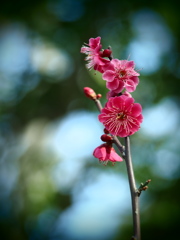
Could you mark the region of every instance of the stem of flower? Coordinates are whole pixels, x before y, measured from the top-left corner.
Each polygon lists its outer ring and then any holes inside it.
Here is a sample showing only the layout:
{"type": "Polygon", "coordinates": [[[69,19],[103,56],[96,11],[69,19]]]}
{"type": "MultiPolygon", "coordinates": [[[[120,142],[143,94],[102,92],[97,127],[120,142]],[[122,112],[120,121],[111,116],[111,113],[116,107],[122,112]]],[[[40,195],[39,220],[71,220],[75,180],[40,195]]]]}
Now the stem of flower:
{"type": "Polygon", "coordinates": [[[140,220],[139,205],[139,201],[138,192],[136,186],[134,174],[132,162],[131,156],[130,145],[130,139],[129,137],[125,137],[125,158],[128,175],[129,182],[130,188],[132,205],[133,223],[133,235],[132,240],[139,240],[141,239],[140,226],[140,220]]]}
{"type": "MultiPolygon", "coordinates": [[[[132,162],[131,156],[130,145],[130,139],[129,137],[125,137],[125,149],[124,151],[124,146],[120,143],[119,139],[115,136],[112,136],[114,141],[114,142],[122,154],[123,158],[125,156],[126,167],[127,169],[129,182],[130,188],[132,205],[133,223],[133,235],[131,239],[132,240],[141,240],[140,226],[140,222],[139,203],[139,192],[137,188],[136,187],[135,179],[132,162]]],[[[101,102],[98,99],[94,99],[94,101],[99,111],[101,112],[102,108],[101,102]]]]}
{"type": "Polygon", "coordinates": [[[96,99],[94,99],[94,101],[99,111],[101,112],[102,108],[102,106],[100,100],[96,99]]]}

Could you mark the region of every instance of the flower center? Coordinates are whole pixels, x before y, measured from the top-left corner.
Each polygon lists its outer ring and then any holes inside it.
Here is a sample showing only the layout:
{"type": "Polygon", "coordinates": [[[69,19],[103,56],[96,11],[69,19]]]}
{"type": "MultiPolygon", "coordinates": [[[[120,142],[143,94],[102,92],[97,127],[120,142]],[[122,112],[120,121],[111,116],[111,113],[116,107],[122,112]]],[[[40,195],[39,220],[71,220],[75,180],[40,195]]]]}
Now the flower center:
{"type": "Polygon", "coordinates": [[[118,113],[116,117],[117,120],[123,120],[127,118],[127,116],[122,112],[120,113],[118,113]]]}
{"type": "Polygon", "coordinates": [[[126,75],[126,71],[124,70],[120,70],[119,75],[120,77],[124,77],[126,75]]]}

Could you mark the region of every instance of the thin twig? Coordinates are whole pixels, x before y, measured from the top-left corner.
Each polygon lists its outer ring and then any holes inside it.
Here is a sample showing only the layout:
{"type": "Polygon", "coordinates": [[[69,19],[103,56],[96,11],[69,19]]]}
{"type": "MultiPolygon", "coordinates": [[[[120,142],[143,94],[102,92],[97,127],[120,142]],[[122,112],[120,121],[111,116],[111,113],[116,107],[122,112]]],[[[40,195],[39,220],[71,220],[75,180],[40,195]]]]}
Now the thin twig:
{"type": "MultiPolygon", "coordinates": [[[[122,154],[123,157],[125,157],[125,159],[128,175],[129,182],[130,188],[132,205],[133,223],[133,233],[132,240],[141,240],[140,227],[140,222],[139,203],[139,197],[138,199],[139,194],[138,190],[136,187],[135,179],[134,174],[131,156],[130,147],[130,141],[129,137],[125,137],[125,147],[121,144],[119,140],[116,136],[112,136],[114,141],[114,142],[122,154]]],[[[100,99],[94,99],[94,101],[96,105],[100,112],[102,111],[102,106],[100,101],[98,100],[100,99]]]]}

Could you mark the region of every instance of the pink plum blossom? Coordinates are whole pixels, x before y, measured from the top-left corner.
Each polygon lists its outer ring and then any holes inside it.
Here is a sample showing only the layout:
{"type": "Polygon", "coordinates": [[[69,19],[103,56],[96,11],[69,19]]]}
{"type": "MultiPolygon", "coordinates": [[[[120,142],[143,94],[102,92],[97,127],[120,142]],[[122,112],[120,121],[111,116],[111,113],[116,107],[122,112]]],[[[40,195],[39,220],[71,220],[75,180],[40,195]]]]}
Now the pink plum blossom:
{"type": "Polygon", "coordinates": [[[94,68],[94,70],[96,70],[102,73],[103,73],[102,65],[103,66],[109,64],[110,60],[105,59],[101,56],[105,56],[108,54],[106,53],[105,55],[105,53],[101,51],[102,45],[100,44],[101,38],[102,37],[99,37],[95,38],[90,38],[89,40],[89,44],[86,45],[88,46],[83,46],[81,49],[81,53],[84,53],[88,56],[84,59],[88,61],[87,68],[90,69],[94,68]]]}
{"type": "Polygon", "coordinates": [[[110,133],[110,134],[122,137],[126,137],[133,134],[139,130],[141,124],[143,119],[142,112],[142,108],[140,104],[138,103],[134,103],[134,99],[125,95],[120,95],[122,96],[108,98],[109,99],[105,106],[102,110],[100,115],[99,116],[99,120],[105,127],[110,133]]]}
{"type": "Polygon", "coordinates": [[[104,66],[103,68],[104,74],[103,72],[102,78],[107,81],[106,83],[106,87],[110,90],[112,90],[117,93],[119,93],[124,89],[125,89],[129,92],[133,92],[136,88],[139,82],[139,78],[138,77],[140,74],[135,71],[134,68],[135,66],[134,61],[112,59],[110,63],[109,64],[104,66]]]}
{"type": "Polygon", "coordinates": [[[123,159],[117,154],[115,150],[112,146],[112,145],[108,143],[105,143],[99,146],[94,150],[93,155],[94,157],[99,159],[99,161],[104,163],[105,165],[110,161],[114,163],[118,161],[119,162],[123,161],[123,159]]]}

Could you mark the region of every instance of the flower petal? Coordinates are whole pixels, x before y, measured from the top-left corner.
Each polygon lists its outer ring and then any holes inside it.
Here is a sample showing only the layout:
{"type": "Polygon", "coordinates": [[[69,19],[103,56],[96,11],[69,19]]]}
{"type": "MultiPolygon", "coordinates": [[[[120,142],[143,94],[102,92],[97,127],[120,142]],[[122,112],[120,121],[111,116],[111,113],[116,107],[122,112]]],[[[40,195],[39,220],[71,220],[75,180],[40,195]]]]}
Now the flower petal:
{"type": "Polygon", "coordinates": [[[135,65],[134,61],[127,61],[126,64],[126,68],[134,68],[135,66],[135,65]]]}
{"type": "Polygon", "coordinates": [[[112,82],[114,80],[115,76],[115,72],[111,70],[108,70],[104,72],[102,76],[103,80],[105,80],[109,82],[112,82]]]}
{"type": "Polygon", "coordinates": [[[114,148],[111,148],[110,156],[109,157],[109,161],[114,162],[119,161],[120,162],[124,160],[116,153],[116,152],[114,148]]]}
{"type": "Polygon", "coordinates": [[[125,99],[125,103],[124,103],[126,111],[131,112],[132,110],[132,108],[134,104],[132,103],[134,103],[134,99],[132,97],[128,97],[125,99]]]}
{"type": "Polygon", "coordinates": [[[142,123],[143,119],[143,115],[141,113],[140,115],[136,117],[139,123],[142,123]]]}
{"type": "Polygon", "coordinates": [[[101,37],[96,37],[98,38],[90,38],[89,41],[89,46],[94,49],[98,46],[100,45],[101,37]]]}
{"type": "Polygon", "coordinates": [[[139,78],[137,76],[140,76],[138,75],[136,76],[133,76],[129,78],[132,80],[137,86],[139,82],[139,78]]]}
{"type": "Polygon", "coordinates": [[[109,64],[104,65],[103,68],[104,72],[110,70],[114,72],[115,71],[114,66],[112,63],[112,61],[109,61],[109,64]]]}
{"type": "Polygon", "coordinates": [[[118,78],[117,80],[115,77],[114,81],[110,82],[106,82],[106,87],[110,90],[114,90],[118,88],[119,84],[118,78]]]}
{"type": "Polygon", "coordinates": [[[94,150],[93,155],[95,158],[99,158],[98,159],[103,161],[106,160],[106,151],[105,144],[103,144],[101,145],[94,150]]]}
{"type": "Polygon", "coordinates": [[[135,117],[139,116],[142,112],[142,108],[140,104],[139,103],[135,103],[132,108],[131,113],[132,116],[135,117]]]}
{"type": "Polygon", "coordinates": [[[136,85],[133,81],[129,79],[129,80],[126,81],[125,86],[125,87],[128,92],[132,92],[136,89],[136,85]]]}
{"type": "Polygon", "coordinates": [[[117,94],[118,93],[122,92],[122,91],[124,88],[124,82],[120,80],[119,83],[118,87],[114,90],[117,94]]]}
{"type": "Polygon", "coordinates": [[[116,108],[116,112],[118,108],[120,112],[122,110],[124,109],[124,99],[121,95],[121,99],[120,97],[114,97],[112,100],[114,108],[116,108]]]}
{"type": "Polygon", "coordinates": [[[126,60],[119,60],[119,67],[123,69],[125,69],[128,61],[126,60]]]}

